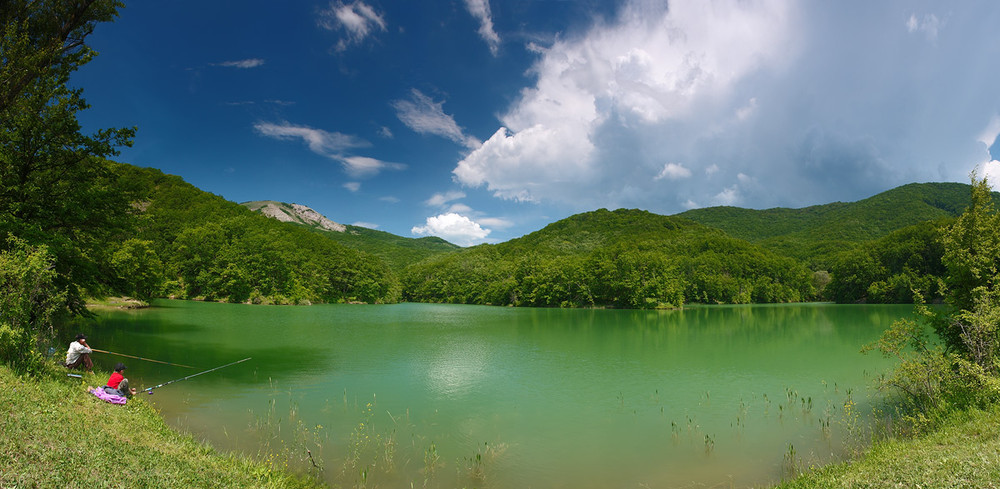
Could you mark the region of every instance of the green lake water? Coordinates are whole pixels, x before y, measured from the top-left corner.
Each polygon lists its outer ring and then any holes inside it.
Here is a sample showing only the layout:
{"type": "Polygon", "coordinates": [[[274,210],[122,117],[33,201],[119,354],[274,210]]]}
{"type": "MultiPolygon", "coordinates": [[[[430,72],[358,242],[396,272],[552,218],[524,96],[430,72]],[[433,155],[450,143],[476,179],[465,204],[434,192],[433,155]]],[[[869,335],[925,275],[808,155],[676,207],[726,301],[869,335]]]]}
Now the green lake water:
{"type": "Polygon", "coordinates": [[[93,347],[197,367],[192,370],[97,353],[96,364],[105,369],[124,359],[133,386],[148,387],[248,357],[253,360],[161,387],[148,397],[168,422],[220,448],[255,455],[287,453],[298,468],[311,467],[306,448],[328,482],[339,487],[651,488],[742,487],[778,481],[791,469],[843,458],[847,446],[862,441],[873,377],[892,366],[878,354],[861,355],[860,347],[876,339],[895,319],[911,315],[912,307],[815,304],[693,307],[671,311],[575,310],[420,304],[376,305],[256,306],[158,300],[153,308],[136,311],[106,311],[83,327],[93,347]]]}

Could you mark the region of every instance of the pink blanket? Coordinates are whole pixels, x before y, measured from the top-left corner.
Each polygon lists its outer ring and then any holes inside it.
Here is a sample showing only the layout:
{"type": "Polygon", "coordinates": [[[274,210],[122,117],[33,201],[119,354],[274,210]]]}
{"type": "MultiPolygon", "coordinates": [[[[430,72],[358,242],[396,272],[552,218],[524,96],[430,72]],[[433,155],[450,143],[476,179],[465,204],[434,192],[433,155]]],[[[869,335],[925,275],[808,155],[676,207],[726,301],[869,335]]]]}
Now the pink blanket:
{"type": "Polygon", "coordinates": [[[124,405],[127,401],[126,397],[110,394],[106,393],[103,388],[100,387],[89,390],[93,395],[107,402],[114,404],[124,405]]]}

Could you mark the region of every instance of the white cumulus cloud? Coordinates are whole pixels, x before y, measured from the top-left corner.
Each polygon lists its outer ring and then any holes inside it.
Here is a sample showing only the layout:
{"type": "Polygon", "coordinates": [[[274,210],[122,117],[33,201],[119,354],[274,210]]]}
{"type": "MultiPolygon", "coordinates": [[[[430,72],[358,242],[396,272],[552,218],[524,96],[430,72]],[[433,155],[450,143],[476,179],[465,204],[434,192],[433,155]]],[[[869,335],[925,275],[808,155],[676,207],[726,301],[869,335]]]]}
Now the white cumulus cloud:
{"type": "Polygon", "coordinates": [[[470,246],[481,242],[490,234],[491,230],[482,228],[480,224],[462,215],[455,213],[445,213],[436,216],[428,217],[424,226],[416,226],[411,229],[412,234],[424,236],[436,236],[461,246],[470,246]]]}
{"type": "Polygon", "coordinates": [[[1000,131],[998,91],[1000,48],[996,31],[1000,14],[991,0],[974,0],[945,6],[926,2],[917,13],[907,2],[801,2],[793,0],[625,0],[616,17],[529,46],[536,59],[528,73],[531,79],[499,116],[494,134],[457,161],[452,174],[457,184],[486,189],[498,198],[557,205],[564,209],[589,210],[598,207],[638,207],[669,214],[694,205],[725,204],[761,208],[780,206],[793,207],[861,199],[905,183],[925,181],[966,181],[972,169],[999,159],[1000,148],[990,148],[1000,131]]]}
{"type": "MultiPolygon", "coordinates": [[[[502,127],[458,164],[453,172],[457,181],[471,187],[484,186],[498,197],[524,201],[560,201],[588,207],[599,199],[597,187],[619,186],[615,191],[600,193],[629,196],[643,193],[632,189],[634,172],[620,170],[619,165],[649,165],[649,171],[663,180],[684,178],[691,168],[654,166],[652,161],[625,159],[627,150],[636,148],[634,137],[653,125],[680,122],[700,113],[697,108],[728,96],[735,86],[770,60],[787,55],[788,7],[781,1],[732,1],[676,1],[666,5],[649,2],[631,2],[615,22],[597,25],[581,37],[556,41],[552,46],[540,49],[540,57],[531,70],[538,82],[522,91],[521,97],[501,118],[502,127]]],[[[729,115],[741,108],[749,115],[746,97],[741,107],[728,108],[729,115]]],[[[669,142],[671,137],[650,133],[650,137],[669,142]]]]}

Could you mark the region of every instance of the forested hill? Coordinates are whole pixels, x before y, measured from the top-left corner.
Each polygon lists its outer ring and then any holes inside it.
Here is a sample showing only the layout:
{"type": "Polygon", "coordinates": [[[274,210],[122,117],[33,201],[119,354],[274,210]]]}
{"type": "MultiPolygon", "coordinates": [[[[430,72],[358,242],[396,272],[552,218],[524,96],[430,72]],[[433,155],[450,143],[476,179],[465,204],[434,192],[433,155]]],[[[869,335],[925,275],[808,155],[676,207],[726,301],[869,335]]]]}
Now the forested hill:
{"type": "Polygon", "coordinates": [[[458,246],[438,237],[406,238],[386,232],[358,226],[339,224],[304,205],[270,201],[243,202],[243,206],[267,216],[281,221],[296,223],[313,230],[343,245],[375,255],[383,259],[393,270],[400,271],[406,266],[437,254],[458,250],[458,246]]]}
{"type": "Polygon", "coordinates": [[[408,267],[403,277],[404,298],[415,301],[530,306],[602,306],[632,308],[670,307],[692,302],[713,303],[787,302],[813,298],[812,273],[796,260],[780,256],[743,240],[733,238],[720,231],[686,219],[653,214],[645,211],[620,209],[615,211],[601,209],[563,219],[526,236],[495,245],[481,245],[432,258],[408,267]]]}
{"type": "Polygon", "coordinates": [[[897,230],[929,221],[952,218],[960,215],[970,202],[970,185],[957,183],[914,183],[895,188],[863,200],[847,203],[838,202],[797,209],[780,208],[757,210],[729,207],[716,207],[690,210],[676,215],[725,231],[729,235],[753,242],[784,255],[791,256],[804,261],[814,269],[829,269],[836,254],[856,247],[861,243],[881,238],[897,230]]]}
{"type": "Polygon", "coordinates": [[[370,254],[344,246],[301,226],[269,219],[242,206],[201,190],[177,177],[152,169],[120,164],[121,178],[141,200],[136,205],[139,220],[136,234],[111,252],[123,280],[132,281],[124,288],[141,297],[171,297],[238,302],[275,303],[343,302],[357,301],[372,303],[397,301],[400,293],[398,280],[383,260],[370,254]]]}
{"type": "Polygon", "coordinates": [[[731,236],[756,242],[778,237],[800,236],[818,240],[839,240],[858,242],[880,238],[896,230],[922,222],[960,215],[970,202],[970,185],[957,183],[914,183],[892,189],[859,201],[847,203],[839,202],[796,209],[780,208],[757,210],[732,207],[713,207],[690,210],[677,215],[724,231],[731,236]]]}

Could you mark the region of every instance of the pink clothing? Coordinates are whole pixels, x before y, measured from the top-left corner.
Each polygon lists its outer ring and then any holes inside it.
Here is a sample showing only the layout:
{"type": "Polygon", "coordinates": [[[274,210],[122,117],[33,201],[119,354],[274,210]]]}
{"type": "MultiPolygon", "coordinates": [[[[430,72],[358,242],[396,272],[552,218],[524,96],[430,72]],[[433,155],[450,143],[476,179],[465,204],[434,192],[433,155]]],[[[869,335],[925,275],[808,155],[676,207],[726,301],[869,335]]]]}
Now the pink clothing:
{"type": "Polygon", "coordinates": [[[119,396],[106,393],[103,388],[94,388],[90,390],[92,394],[100,399],[113,404],[123,405],[127,403],[127,398],[123,396],[119,396]]]}

